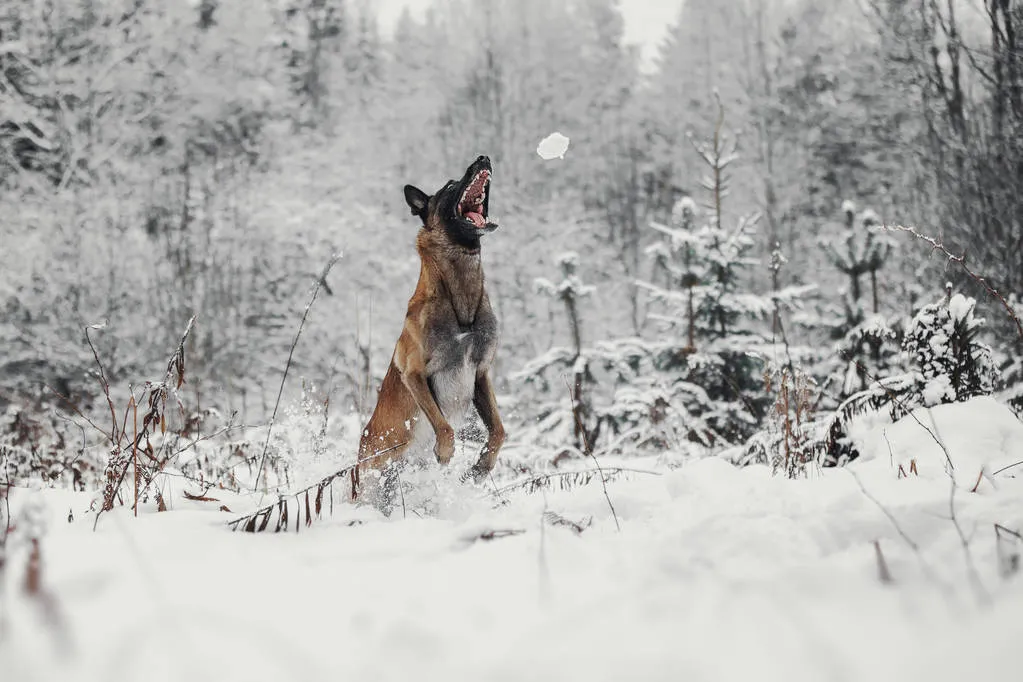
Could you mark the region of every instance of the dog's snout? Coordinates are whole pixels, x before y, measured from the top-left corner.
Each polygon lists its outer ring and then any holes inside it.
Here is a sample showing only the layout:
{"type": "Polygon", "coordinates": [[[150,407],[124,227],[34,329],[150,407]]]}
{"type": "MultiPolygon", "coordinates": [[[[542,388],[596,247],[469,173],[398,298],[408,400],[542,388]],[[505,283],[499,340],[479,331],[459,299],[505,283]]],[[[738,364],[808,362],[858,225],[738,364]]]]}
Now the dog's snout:
{"type": "Polygon", "coordinates": [[[480,155],[476,161],[476,163],[489,163],[490,161],[489,157],[485,155],[480,155]]]}

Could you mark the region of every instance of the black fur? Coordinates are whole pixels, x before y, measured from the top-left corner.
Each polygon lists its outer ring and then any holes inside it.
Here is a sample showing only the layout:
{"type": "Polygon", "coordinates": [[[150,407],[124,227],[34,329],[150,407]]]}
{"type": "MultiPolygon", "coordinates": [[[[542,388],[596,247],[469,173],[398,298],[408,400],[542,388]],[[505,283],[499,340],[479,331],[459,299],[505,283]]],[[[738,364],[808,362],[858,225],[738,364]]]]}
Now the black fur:
{"type": "Polygon", "coordinates": [[[466,189],[476,175],[483,170],[492,171],[491,160],[486,156],[480,156],[468,167],[461,180],[450,180],[431,197],[420,189],[411,185],[406,185],[404,189],[405,199],[411,210],[412,215],[420,217],[424,226],[428,226],[428,215],[435,214],[440,218],[443,229],[447,232],[453,243],[470,250],[478,250],[480,246],[480,236],[497,228],[497,224],[489,221],[489,188],[484,196],[483,213],[487,223],[483,230],[478,229],[468,220],[459,216],[457,212],[458,203],[466,189]]]}

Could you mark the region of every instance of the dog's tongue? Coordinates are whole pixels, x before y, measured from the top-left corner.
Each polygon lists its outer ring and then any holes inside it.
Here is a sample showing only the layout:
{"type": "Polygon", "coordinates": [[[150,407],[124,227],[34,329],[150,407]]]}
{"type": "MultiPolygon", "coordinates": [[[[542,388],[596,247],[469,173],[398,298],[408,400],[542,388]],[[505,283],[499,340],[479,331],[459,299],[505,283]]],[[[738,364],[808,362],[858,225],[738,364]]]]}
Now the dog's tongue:
{"type": "Polygon", "coordinates": [[[485,220],[482,213],[474,212],[465,212],[464,217],[474,223],[475,226],[479,229],[485,228],[485,220]]]}

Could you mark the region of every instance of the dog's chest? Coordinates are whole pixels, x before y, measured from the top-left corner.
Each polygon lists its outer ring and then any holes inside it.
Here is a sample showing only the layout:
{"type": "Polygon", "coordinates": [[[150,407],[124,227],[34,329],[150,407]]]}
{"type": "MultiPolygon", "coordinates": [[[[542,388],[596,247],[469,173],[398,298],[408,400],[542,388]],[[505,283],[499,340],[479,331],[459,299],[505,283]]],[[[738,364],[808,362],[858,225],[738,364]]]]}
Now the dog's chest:
{"type": "Polygon", "coordinates": [[[496,324],[491,315],[481,319],[467,329],[457,328],[437,331],[430,340],[436,342],[431,349],[431,359],[427,368],[430,386],[445,417],[452,421],[461,421],[473,399],[476,376],[481,367],[489,367],[496,349],[496,324]]]}
{"type": "Polygon", "coordinates": [[[430,384],[438,404],[442,412],[452,425],[456,427],[461,423],[473,399],[476,371],[475,367],[471,362],[468,353],[462,362],[450,366],[430,376],[430,384]]]}

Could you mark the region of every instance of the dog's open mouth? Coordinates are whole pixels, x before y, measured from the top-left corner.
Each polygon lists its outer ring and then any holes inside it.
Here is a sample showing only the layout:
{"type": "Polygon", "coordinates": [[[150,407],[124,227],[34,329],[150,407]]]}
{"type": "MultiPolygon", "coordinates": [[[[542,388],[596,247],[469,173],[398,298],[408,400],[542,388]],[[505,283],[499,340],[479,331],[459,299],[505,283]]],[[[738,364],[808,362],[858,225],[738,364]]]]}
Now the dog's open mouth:
{"type": "Polygon", "coordinates": [[[457,212],[458,216],[470,222],[479,230],[484,230],[487,226],[487,202],[490,180],[490,171],[484,169],[477,172],[462,194],[457,206],[457,212]]]}

